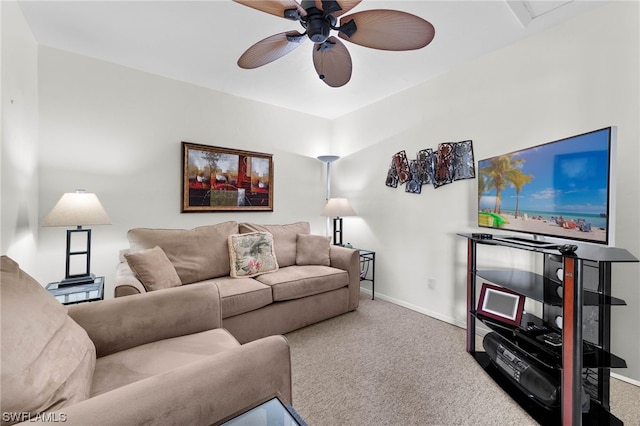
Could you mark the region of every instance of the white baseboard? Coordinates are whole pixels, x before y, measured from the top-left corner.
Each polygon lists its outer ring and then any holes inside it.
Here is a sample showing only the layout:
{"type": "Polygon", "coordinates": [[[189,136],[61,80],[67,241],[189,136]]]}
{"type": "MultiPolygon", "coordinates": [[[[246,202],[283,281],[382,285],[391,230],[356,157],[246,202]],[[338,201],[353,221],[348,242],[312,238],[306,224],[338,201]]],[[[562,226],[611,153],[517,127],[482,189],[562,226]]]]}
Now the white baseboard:
{"type": "Polygon", "coordinates": [[[610,376],[619,380],[630,384],[635,386],[640,387],[640,381],[635,380],[613,372],[609,374],[611,375],[610,376]]]}
{"type": "MultiPolygon", "coordinates": [[[[374,297],[406,308],[445,322],[457,326],[466,330],[466,323],[462,323],[451,317],[445,316],[439,313],[435,312],[429,310],[379,293],[376,293],[374,297]]],[[[635,380],[613,372],[609,374],[612,377],[630,384],[636,386],[640,387],[640,381],[635,380]]],[[[365,288],[361,288],[360,292],[370,295],[372,294],[371,290],[365,288]]],[[[481,329],[479,335],[483,336],[488,331],[482,332],[481,329]]]]}
{"type": "MultiPolygon", "coordinates": [[[[455,320],[455,319],[427,309],[411,304],[398,299],[393,298],[380,293],[376,293],[374,298],[379,299],[401,306],[428,316],[448,323],[457,326],[461,328],[466,329],[466,324],[455,320]]],[[[372,294],[371,290],[363,288],[361,288],[361,292],[370,295],[372,294]]]]}

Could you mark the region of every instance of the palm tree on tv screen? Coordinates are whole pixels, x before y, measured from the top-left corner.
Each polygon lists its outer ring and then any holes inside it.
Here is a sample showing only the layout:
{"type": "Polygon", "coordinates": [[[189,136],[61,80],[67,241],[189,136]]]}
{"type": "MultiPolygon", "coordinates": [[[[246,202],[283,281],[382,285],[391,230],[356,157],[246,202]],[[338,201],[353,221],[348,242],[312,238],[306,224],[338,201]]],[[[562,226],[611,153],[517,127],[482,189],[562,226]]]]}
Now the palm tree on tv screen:
{"type": "Polygon", "coordinates": [[[500,214],[501,193],[505,188],[508,182],[511,182],[510,176],[518,172],[522,173],[518,166],[519,166],[526,160],[520,159],[513,159],[513,154],[508,154],[488,159],[490,165],[483,167],[479,172],[488,176],[487,189],[495,189],[495,198],[494,213],[500,214]]]}
{"type": "Polygon", "coordinates": [[[515,217],[517,218],[519,214],[519,200],[521,191],[524,185],[530,182],[534,177],[534,175],[525,175],[521,169],[514,169],[507,172],[507,178],[509,182],[513,185],[516,191],[516,200],[515,217]]]}
{"type": "Polygon", "coordinates": [[[478,178],[478,206],[480,206],[480,202],[483,193],[491,189],[490,186],[490,181],[489,176],[485,174],[484,174],[481,169],[478,178]]]}

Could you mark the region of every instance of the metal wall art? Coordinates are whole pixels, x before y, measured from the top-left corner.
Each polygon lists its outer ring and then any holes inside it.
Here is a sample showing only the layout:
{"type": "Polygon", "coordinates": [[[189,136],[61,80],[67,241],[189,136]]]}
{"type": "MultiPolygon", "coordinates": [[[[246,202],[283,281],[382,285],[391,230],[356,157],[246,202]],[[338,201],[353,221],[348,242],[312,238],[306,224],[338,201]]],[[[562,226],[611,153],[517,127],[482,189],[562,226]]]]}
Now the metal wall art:
{"type": "Polygon", "coordinates": [[[385,184],[390,187],[396,188],[400,184],[406,183],[405,192],[420,194],[422,185],[431,183],[435,189],[458,180],[475,178],[475,170],[472,141],[468,141],[440,143],[435,151],[429,148],[418,151],[416,159],[409,160],[404,150],[400,151],[393,156],[389,167],[385,184]]]}
{"type": "Polygon", "coordinates": [[[421,191],[422,183],[420,179],[419,169],[417,160],[410,160],[409,165],[409,179],[406,183],[405,187],[405,191],[407,192],[419,194],[421,191]]]}

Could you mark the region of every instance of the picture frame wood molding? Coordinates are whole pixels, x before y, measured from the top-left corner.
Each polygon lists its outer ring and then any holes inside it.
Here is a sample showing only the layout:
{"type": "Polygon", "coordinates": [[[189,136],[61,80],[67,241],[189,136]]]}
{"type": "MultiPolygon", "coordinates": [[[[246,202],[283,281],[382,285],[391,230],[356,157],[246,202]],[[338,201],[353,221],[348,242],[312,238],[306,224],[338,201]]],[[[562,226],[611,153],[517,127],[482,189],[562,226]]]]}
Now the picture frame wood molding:
{"type": "Polygon", "coordinates": [[[182,198],[181,213],[200,212],[253,211],[273,211],[273,180],[274,170],[272,154],[263,153],[205,145],[183,141],[181,145],[182,151],[182,198]]]}

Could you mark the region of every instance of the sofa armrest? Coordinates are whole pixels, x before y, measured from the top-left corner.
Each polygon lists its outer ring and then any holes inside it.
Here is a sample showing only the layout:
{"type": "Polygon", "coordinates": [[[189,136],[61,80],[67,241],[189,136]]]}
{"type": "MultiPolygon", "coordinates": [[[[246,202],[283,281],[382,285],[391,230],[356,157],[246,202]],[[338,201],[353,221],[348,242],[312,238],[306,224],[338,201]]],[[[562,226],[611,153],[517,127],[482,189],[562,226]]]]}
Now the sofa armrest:
{"type": "Polygon", "coordinates": [[[360,259],[358,250],[334,245],[330,245],[330,266],[347,271],[349,278],[349,310],[354,310],[359,306],[360,288],[360,259]]]}
{"type": "Polygon", "coordinates": [[[121,262],[116,266],[115,280],[114,297],[118,297],[146,293],[147,291],[143,284],[137,279],[126,260],[121,255],[121,262]]]}
{"type": "Polygon", "coordinates": [[[65,425],[202,425],[217,424],[277,395],[284,404],[291,405],[292,399],[290,351],[287,340],[282,336],[269,336],[156,376],[145,379],[58,410],[66,417],[65,425]]]}
{"type": "Polygon", "coordinates": [[[219,291],[214,283],[199,283],[156,291],[130,297],[119,298],[69,306],[68,313],[86,331],[96,347],[96,352],[99,357],[158,340],[190,334],[221,327],[222,322],[219,291]]]}

